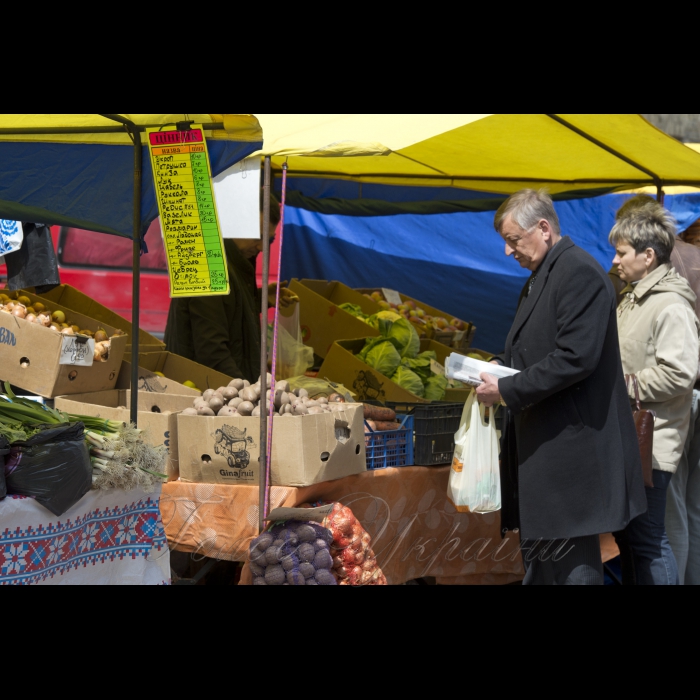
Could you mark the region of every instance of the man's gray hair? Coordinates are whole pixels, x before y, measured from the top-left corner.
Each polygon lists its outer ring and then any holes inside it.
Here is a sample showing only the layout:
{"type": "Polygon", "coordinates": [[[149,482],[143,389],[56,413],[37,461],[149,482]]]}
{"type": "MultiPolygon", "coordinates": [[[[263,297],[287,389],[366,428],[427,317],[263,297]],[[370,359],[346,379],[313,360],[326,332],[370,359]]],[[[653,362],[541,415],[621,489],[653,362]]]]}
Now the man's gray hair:
{"type": "Polygon", "coordinates": [[[616,247],[619,243],[630,245],[638,255],[649,248],[654,249],[659,264],[668,263],[675,243],[676,235],[676,222],[673,216],[659,204],[653,202],[653,206],[648,204],[634,210],[620,218],[613,227],[609,236],[610,243],[616,247]]]}
{"type": "Polygon", "coordinates": [[[500,206],[495,215],[494,222],[495,229],[500,234],[503,223],[506,217],[510,215],[515,224],[524,230],[532,229],[541,219],[547,220],[556,235],[560,235],[561,231],[558,217],[554,208],[553,202],[546,190],[542,189],[538,191],[531,189],[524,189],[512,195],[500,206]]]}

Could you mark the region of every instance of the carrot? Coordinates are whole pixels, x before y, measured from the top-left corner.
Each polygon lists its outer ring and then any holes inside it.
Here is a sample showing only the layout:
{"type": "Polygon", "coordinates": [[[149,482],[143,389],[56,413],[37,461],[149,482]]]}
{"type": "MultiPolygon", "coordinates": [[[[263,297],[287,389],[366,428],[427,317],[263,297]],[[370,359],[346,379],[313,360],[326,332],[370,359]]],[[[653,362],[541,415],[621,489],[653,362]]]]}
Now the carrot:
{"type": "Polygon", "coordinates": [[[396,421],[396,415],[395,411],[389,408],[380,406],[375,406],[371,404],[363,403],[364,411],[364,417],[367,419],[382,421],[396,421]]]}

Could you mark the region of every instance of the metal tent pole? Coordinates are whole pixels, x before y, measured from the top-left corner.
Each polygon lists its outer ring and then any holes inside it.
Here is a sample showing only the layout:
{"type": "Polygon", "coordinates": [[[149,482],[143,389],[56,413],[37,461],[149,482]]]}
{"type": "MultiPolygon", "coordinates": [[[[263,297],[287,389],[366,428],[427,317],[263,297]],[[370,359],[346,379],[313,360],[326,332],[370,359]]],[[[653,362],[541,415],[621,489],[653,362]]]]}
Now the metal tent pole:
{"type": "Polygon", "coordinates": [[[132,302],[131,373],[130,420],[137,426],[138,414],[138,390],[140,307],[140,263],[141,241],[141,200],[142,178],[142,148],[140,131],[129,129],[134,145],[133,241],[132,250],[132,302]]]}
{"type": "Polygon", "coordinates": [[[265,513],[266,493],[268,486],[266,479],[267,453],[267,439],[268,429],[267,422],[268,406],[266,398],[267,388],[267,317],[269,274],[270,205],[271,158],[267,155],[264,160],[263,211],[262,249],[263,255],[261,293],[261,341],[260,368],[261,378],[260,382],[261,396],[259,404],[260,408],[260,439],[259,462],[259,532],[263,531],[265,513]]]}
{"type": "Polygon", "coordinates": [[[663,206],[664,202],[665,194],[662,186],[658,185],[660,186],[657,186],[657,197],[656,195],[657,202],[663,206]]]}

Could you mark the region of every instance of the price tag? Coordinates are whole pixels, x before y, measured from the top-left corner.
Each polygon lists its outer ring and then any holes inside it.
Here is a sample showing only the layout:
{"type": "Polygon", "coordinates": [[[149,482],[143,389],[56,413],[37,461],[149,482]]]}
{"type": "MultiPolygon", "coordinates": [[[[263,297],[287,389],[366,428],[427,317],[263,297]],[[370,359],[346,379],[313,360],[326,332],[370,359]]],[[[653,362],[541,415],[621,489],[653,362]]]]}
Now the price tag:
{"type": "Polygon", "coordinates": [[[432,373],[438,375],[445,375],[445,368],[439,363],[431,358],[430,364],[430,368],[432,373]]]}
{"type": "Polygon", "coordinates": [[[153,176],[170,279],[170,297],[182,297],[229,294],[228,272],[212,184],[211,171],[202,125],[192,125],[192,129],[180,131],[174,126],[161,129],[147,129],[153,176]]]}
{"type": "Polygon", "coordinates": [[[64,365],[93,366],[95,342],[93,338],[85,339],[75,336],[64,335],[62,341],[62,349],[59,361],[59,364],[64,365]]]}
{"type": "Polygon", "coordinates": [[[386,301],[389,303],[399,305],[403,303],[403,302],[398,292],[390,289],[382,288],[382,292],[386,301]]]}

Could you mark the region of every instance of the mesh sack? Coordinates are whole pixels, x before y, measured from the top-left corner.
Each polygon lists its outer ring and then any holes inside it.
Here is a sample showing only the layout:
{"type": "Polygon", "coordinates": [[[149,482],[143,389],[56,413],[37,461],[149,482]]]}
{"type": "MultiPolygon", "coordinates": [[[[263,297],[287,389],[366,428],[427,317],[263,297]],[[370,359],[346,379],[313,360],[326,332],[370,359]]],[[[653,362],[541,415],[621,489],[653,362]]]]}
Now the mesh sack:
{"type": "Polygon", "coordinates": [[[325,527],[313,522],[289,521],[273,526],[252,541],[249,550],[249,564],[253,578],[253,585],[337,585],[336,577],[332,573],[333,560],[330,551],[333,536],[325,527]]]}
{"type": "Polygon", "coordinates": [[[84,440],[84,424],[79,422],[46,429],[26,440],[13,443],[4,465],[7,493],[31,497],[56,515],[62,515],[88,492],[92,485],[92,468],[88,448],[84,440]]]}
{"type": "Polygon", "coordinates": [[[387,585],[386,579],[378,564],[371,546],[371,537],[362,526],[349,508],[341,503],[336,502],[323,524],[331,531],[333,539],[330,549],[333,561],[333,572],[340,585],[358,586],[363,585],[387,585]]]}

